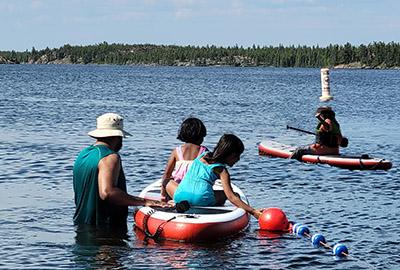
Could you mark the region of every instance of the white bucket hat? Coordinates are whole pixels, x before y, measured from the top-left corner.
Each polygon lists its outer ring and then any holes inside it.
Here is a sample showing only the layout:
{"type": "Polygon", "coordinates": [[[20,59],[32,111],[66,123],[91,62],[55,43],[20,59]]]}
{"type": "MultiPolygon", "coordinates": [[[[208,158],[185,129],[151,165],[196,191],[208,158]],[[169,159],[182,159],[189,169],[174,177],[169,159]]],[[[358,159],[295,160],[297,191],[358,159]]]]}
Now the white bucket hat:
{"type": "Polygon", "coordinates": [[[107,113],[102,115],[97,118],[97,128],[94,130],[88,133],[89,136],[96,138],[112,137],[116,136],[125,137],[130,136],[132,135],[123,130],[123,117],[117,114],[113,113],[107,113]]]}

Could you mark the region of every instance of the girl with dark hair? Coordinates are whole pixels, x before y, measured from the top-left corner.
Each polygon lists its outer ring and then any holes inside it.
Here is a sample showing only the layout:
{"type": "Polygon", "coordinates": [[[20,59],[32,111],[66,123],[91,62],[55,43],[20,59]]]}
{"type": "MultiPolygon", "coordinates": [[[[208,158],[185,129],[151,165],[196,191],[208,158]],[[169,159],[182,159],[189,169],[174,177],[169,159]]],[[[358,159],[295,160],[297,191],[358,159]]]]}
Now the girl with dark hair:
{"type": "Polygon", "coordinates": [[[180,185],[174,190],[168,190],[170,196],[174,198],[175,203],[186,201],[191,205],[198,206],[208,206],[223,205],[227,199],[234,205],[243,209],[258,219],[261,214],[261,211],[253,208],[243,201],[233,191],[231,184],[230,175],[228,171],[227,166],[231,167],[240,160],[240,156],[244,150],[244,146],[241,140],[236,136],[232,134],[225,134],[220,139],[213,152],[205,152],[195,159],[180,185]],[[223,191],[214,191],[213,186],[217,178],[221,180],[223,191]]]}
{"type": "Polygon", "coordinates": [[[169,197],[168,196],[167,189],[171,189],[175,190],[178,184],[181,182],[193,160],[198,156],[206,151],[206,147],[201,145],[206,135],[206,128],[201,120],[197,118],[191,117],[184,120],[179,129],[177,138],[184,143],[177,147],[172,151],[164,172],[162,179],[161,196],[163,201],[168,201],[169,197]]]}

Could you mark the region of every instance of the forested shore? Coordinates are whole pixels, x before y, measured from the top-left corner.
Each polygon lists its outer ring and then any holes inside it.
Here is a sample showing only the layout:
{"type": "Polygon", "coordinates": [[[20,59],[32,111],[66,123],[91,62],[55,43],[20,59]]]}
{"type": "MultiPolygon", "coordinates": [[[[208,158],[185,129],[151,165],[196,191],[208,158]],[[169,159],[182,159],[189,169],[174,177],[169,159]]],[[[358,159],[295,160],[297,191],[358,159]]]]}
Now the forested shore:
{"type": "Polygon", "coordinates": [[[256,66],[281,67],[326,67],[349,68],[400,68],[400,43],[394,43],[374,42],[367,45],[362,45],[355,46],[349,43],[342,45],[330,45],[326,47],[312,46],[266,46],[262,47],[254,45],[246,48],[239,46],[227,47],[205,46],[185,46],[141,44],[130,45],[126,44],[109,44],[105,42],[99,44],[83,46],[74,46],[67,44],[59,48],[38,50],[34,48],[30,51],[19,52],[15,51],[0,51],[0,64],[101,64],[124,65],[151,65],[174,66],[241,66],[245,67],[256,66]]]}

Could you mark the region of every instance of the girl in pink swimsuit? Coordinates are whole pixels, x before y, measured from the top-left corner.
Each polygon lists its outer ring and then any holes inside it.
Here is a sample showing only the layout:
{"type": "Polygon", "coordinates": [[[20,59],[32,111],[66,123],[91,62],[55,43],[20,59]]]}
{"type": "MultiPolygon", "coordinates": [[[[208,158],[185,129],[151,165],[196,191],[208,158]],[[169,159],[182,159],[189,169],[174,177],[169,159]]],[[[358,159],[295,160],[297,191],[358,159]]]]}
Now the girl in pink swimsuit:
{"type": "Polygon", "coordinates": [[[172,188],[175,190],[177,186],[181,181],[185,175],[194,159],[206,151],[209,151],[206,147],[201,145],[206,135],[206,129],[202,121],[197,118],[191,117],[184,120],[180,127],[177,138],[178,139],[185,143],[177,147],[172,151],[164,172],[162,179],[161,196],[163,201],[167,201],[170,199],[167,192],[167,188],[172,188]]]}

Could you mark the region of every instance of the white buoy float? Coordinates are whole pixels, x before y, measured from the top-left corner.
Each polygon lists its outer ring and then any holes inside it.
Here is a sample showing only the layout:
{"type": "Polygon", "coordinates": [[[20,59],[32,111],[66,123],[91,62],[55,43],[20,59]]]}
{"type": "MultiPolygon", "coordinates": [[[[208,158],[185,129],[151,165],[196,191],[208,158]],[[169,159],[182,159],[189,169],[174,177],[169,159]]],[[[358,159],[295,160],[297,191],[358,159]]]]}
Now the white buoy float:
{"type": "Polygon", "coordinates": [[[329,73],[329,69],[327,68],[322,68],[321,71],[321,80],[322,94],[320,98],[320,101],[325,102],[329,101],[333,99],[333,96],[330,95],[330,88],[329,73]]]}

